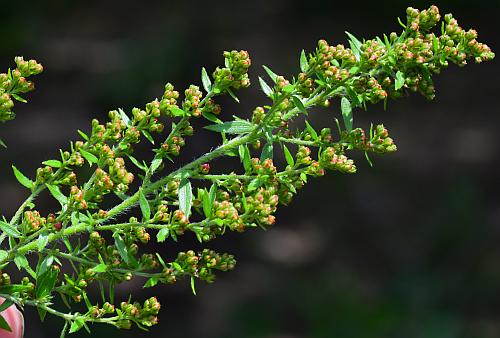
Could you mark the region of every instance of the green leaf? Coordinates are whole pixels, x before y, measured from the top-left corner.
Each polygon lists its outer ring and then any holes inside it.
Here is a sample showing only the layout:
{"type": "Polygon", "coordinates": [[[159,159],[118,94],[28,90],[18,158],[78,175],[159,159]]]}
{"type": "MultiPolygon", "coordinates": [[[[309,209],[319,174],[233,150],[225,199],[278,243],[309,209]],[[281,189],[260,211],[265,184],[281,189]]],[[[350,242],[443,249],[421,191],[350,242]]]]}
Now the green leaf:
{"type": "Polygon", "coordinates": [[[96,265],[92,270],[97,273],[103,273],[107,271],[108,270],[108,266],[104,263],[99,263],[101,264],[96,265]]]}
{"type": "Polygon", "coordinates": [[[211,184],[213,185],[211,186],[208,194],[211,206],[215,202],[217,190],[217,186],[215,184],[211,184]]]}
{"type": "Polygon", "coordinates": [[[23,185],[25,187],[31,190],[34,184],[35,183],[28,178],[22,173],[13,165],[12,164],[12,168],[15,176],[19,183],[23,185]]]}
{"type": "Polygon", "coordinates": [[[58,160],[49,160],[42,162],[42,164],[55,168],[60,168],[62,166],[62,162],[58,160]]]}
{"type": "Polygon", "coordinates": [[[201,73],[201,75],[203,86],[206,92],[209,93],[211,90],[212,84],[207,72],[205,68],[203,66],[201,73]]]}
{"type": "Polygon", "coordinates": [[[49,238],[48,235],[44,235],[42,234],[38,237],[37,242],[37,247],[38,251],[42,251],[46,246],[48,243],[49,238]]]}
{"type": "Polygon", "coordinates": [[[46,184],[47,187],[54,198],[62,205],[63,205],[67,204],[68,200],[66,196],[61,192],[59,187],[54,185],[46,184]]]}
{"type": "Polygon", "coordinates": [[[350,101],[345,97],[342,97],[341,102],[341,109],[344,122],[346,129],[348,132],[352,131],[353,121],[352,109],[350,101]]]}
{"type": "Polygon", "coordinates": [[[185,178],[180,181],[180,182],[178,194],[179,205],[179,209],[188,217],[190,216],[191,212],[192,201],[193,197],[192,192],[192,187],[190,181],[185,178]]]}
{"type": "Polygon", "coordinates": [[[0,141],[0,146],[1,146],[5,148],[7,148],[7,146],[1,138],[0,141]]]}
{"type": "Polygon", "coordinates": [[[123,122],[128,126],[130,125],[130,119],[127,115],[123,110],[124,109],[119,108],[118,111],[123,122]]]}
{"type": "Polygon", "coordinates": [[[39,278],[46,273],[52,264],[54,259],[55,258],[51,255],[47,256],[46,256],[37,267],[36,276],[37,280],[39,278]]]}
{"type": "Polygon", "coordinates": [[[263,67],[266,72],[274,83],[276,83],[278,75],[273,72],[270,68],[264,65],[263,66],[263,67]]]}
{"type": "Polygon", "coordinates": [[[171,106],[169,109],[172,113],[173,115],[177,117],[181,117],[185,115],[185,112],[181,109],[175,106],[171,106]]]}
{"type": "Polygon", "coordinates": [[[296,96],[292,96],[292,100],[295,106],[302,112],[307,114],[307,111],[300,98],[296,96]]]}
{"type": "Polygon", "coordinates": [[[2,221],[0,221],[0,230],[6,234],[15,238],[17,238],[21,236],[21,233],[17,230],[15,226],[13,226],[6,222],[2,221]]]}
{"type": "Polygon", "coordinates": [[[272,159],[273,157],[273,143],[271,142],[267,142],[263,147],[263,148],[260,159],[262,161],[266,159],[272,159]]]}
{"type": "Polygon", "coordinates": [[[36,278],[36,274],[31,267],[27,259],[24,255],[19,255],[14,258],[14,262],[18,269],[21,271],[21,269],[25,269],[33,278],[36,278]]]}
{"type": "Polygon", "coordinates": [[[157,234],[157,242],[164,242],[168,236],[169,234],[169,229],[167,227],[163,227],[157,234]]]}
{"type": "Polygon", "coordinates": [[[207,112],[202,112],[202,116],[208,120],[214,123],[222,123],[222,121],[215,115],[211,113],[207,112]]]}
{"type": "Polygon", "coordinates": [[[118,232],[115,232],[113,235],[115,241],[115,245],[121,257],[127,265],[128,264],[130,263],[130,259],[128,253],[127,247],[126,247],[125,243],[122,238],[118,232]]]}
{"type": "Polygon", "coordinates": [[[151,215],[151,211],[149,203],[146,198],[142,190],[143,189],[139,190],[139,201],[140,207],[142,214],[144,220],[147,221],[149,220],[151,215]]]}
{"type": "Polygon", "coordinates": [[[25,103],[29,102],[17,94],[13,93],[11,94],[13,98],[14,96],[14,99],[18,101],[24,103],[25,103]]]}
{"type": "Polygon", "coordinates": [[[9,332],[12,332],[12,330],[8,323],[5,319],[1,313],[0,314],[0,329],[2,329],[9,332]]]}
{"type": "Polygon", "coordinates": [[[11,300],[6,299],[0,306],[0,313],[4,311],[10,307],[10,306],[14,304],[15,303],[11,300]]]}
{"type": "Polygon", "coordinates": [[[36,294],[37,298],[43,298],[51,294],[57,281],[57,278],[59,270],[53,268],[49,266],[46,271],[46,272],[37,276],[36,285],[36,294]]]}
{"type": "Polygon", "coordinates": [[[79,331],[84,325],[84,321],[81,319],[76,319],[71,325],[69,332],[69,333],[73,333],[79,331]]]}
{"type": "Polygon", "coordinates": [[[144,136],[150,143],[154,145],[155,144],[154,140],[152,136],[148,131],[144,130],[141,131],[141,132],[144,136]]]}
{"type": "Polygon", "coordinates": [[[206,218],[210,218],[212,215],[212,202],[210,198],[209,193],[205,190],[204,189],[203,200],[203,208],[204,214],[206,218]]]}
{"type": "Polygon", "coordinates": [[[159,279],[155,277],[151,277],[151,279],[150,277],[144,285],[143,288],[147,288],[156,286],[158,284],[159,280],[159,279]]]}
{"type": "Polygon", "coordinates": [[[307,72],[309,66],[308,64],[307,57],[304,50],[302,50],[300,56],[300,68],[302,72],[307,72]]]}
{"type": "Polygon", "coordinates": [[[292,167],[295,165],[294,160],[292,155],[286,146],[287,145],[283,145],[283,147],[285,158],[289,166],[290,165],[292,167]]]}
{"type": "Polygon", "coordinates": [[[246,172],[251,170],[251,163],[250,152],[248,146],[244,145],[240,145],[238,149],[239,151],[240,159],[243,164],[244,168],[246,172]]]}
{"type": "Polygon", "coordinates": [[[252,179],[248,185],[248,192],[249,192],[253,191],[260,187],[261,183],[263,183],[259,180],[261,179],[255,178],[253,180],[252,179]]]}
{"type": "Polygon", "coordinates": [[[196,295],[195,283],[195,279],[192,275],[191,278],[191,289],[194,295],[196,296],[197,294],[196,295]]]}
{"type": "Polygon", "coordinates": [[[261,88],[267,97],[272,97],[273,91],[265,81],[260,77],[259,76],[259,81],[261,88]]]}
{"type": "Polygon", "coordinates": [[[286,93],[292,93],[295,88],[296,87],[292,84],[290,84],[286,85],[286,86],[282,88],[282,91],[286,93]]]}
{"type": "Polygon", "coordinates": [[[144,165],[139,162],[136,158],[130,155],[128,156],[131,162],[140,169],[144,171],[148,170],[147,169],[144,165]]]}
{"type": "Polygon", "coordinates": [[[77,131],[82,138],[87,141],[89,140],[88,134],[87,136],[83,131],[79,130],[77,130],[77,131]]]}
{"type": "Polygon", "coordinates": [[[238,103],[240,103],[240,100],[239,99],[233,91],[229,88],[226,89],[226,90],[229,95],[238,103]]]}
{"type": "Polygon", "coordinates": [[[348,35],[349,39],[349,43],[354,55],[358,61],[360,60],[361,50],[362,43],[353,35],[350,33],[346,31],[345,33],[348,35]]]}
{"type": "Polygon", "coordinates": [[[161,165],[163,161],[163,159],[161,158],[154,158],[151,164],[151,169],[152,173],[156,172],[156,171],[161,165]]]}
{"type": "Polygon", "coordinates": [[[79,151],[82,156],[88,161],[90,165],[98,163],[98,158],[94,155],[89,152],[86,151],[82,149],[79,150],[79,151]]]}
{"type": "Polygon", "coordinates": [[[234,120],[236,121],[231,121],[220,124],[209,125],[204,127],[204,129],[217,132],[223,132],[229,134],[242,134],[250,132],[253,130],[254,126],[253,124],[245,120],[234,120]]]}
{"type": "Polygon", "coordinates": [[[308,121],[305,121],[306,128],[309,133],[313,139],[314,141],[318,141],[319,139],[318,135],[315,129],[310,125],[308,121]]]}
{"type": "Polygon", "coordinates": [[[404,86],[405,82],[405,77],[403,72],[399,71],[396,73],[395,84],[395,89],[396,91],[400,89],[404,86]]]}

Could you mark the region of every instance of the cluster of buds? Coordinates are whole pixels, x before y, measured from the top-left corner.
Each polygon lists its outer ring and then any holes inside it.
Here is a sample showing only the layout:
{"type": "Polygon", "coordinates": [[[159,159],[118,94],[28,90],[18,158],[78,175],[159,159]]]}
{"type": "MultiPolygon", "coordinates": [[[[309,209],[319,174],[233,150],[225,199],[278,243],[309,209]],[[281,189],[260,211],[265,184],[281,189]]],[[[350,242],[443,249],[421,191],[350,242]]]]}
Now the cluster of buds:
{"type": "Polygon", "coordinates": [[[160,106],[159,107],[161,112],[167,116],[173,116],[171,112],[171,108],[174,108],[172,107],[178,108],[177,104],[177,100],[179,97],[179,92],[175,90],[173,85],[169,83],[166,83],[164,93],[160,102],[160,106]]]}
{"type": "Polygon", "coordinates": [[[214,216],[224,221],[224,225],[226,223],[231,230],[235,230],[240,232],[244,231],[244,222],[240,217],[237,209],[230,200],[223,200],[221,201],[219,200],[214,202],[213,206],[214,210],[214,216]]]}
{"type": "Polygon", "coordinates": [[[158,323],[158,319],[157,316],[161,307],[160,303],[158,301],[154,296],[145,301],[143,305],[137,302],[132,303],[126,302],[121,302],[120,307],[122,320],[118,321],[117,326],[121,328],[130,329],[132,321],[148,327],[152,326],[158,323]]]}
{"type": "Polygon", "coordinates": [[[200,102],[202,98],[203,94],[199,89],[199,87],[194,85],[190,85],[188,89],[185,90],[185,100],[184,98],[183,106],[184,110],[196,117],[200,116],[202,113],[202,109],[200,109],[200,102]]]}
{"type": "Polygon", "coordinates": [[[353,89],[359,94],[363,96],[364,100],[368,101],[372,103],[376,103],[384,99],[388,96],[387,92],[383,89],[381,85],[376,78],[372,77],[360,77],[354,81],[353,85],[353,89]]]}
{"type": "Polygon", "coordinates": [[[35,183],[38,185],[44,184],[46,182],[51,178],[53,174],[53,170],[52,167],[48,166],[44,166],[46,167],[38,168],[36,171],[36,178],[35,183]]]}
{"type": "Polygon", "coordinates": [[[26,93],[31,91],[35,88],[33,82],[27,80],[28,77],[39,74],[43,71],[42,65],[33,60],[26,61],[21,57],[16,57],[15,62],[17,67],[13,70],[6,73],[0,73],[0,122],[3,122],[14,119],[15,115],[12,109],[14,105],[13,98],[23,100],[16,94],[26,93]]]}
{"type": "Polygon", "coordinates": [[[113,314],[115,311],[115,306],[108,302],[105,302],[101,308],[98,306],[93,306],[89,309],[88,314],[94,318],[101,318],[108,314],[113,314]]]}
{"type": "Polygon", "coordinates": [[[349,159],[343,154],[339,153],[334,147],[327,147],[321,154],[320,161],[320,165],[324,168],[330,170],[337,170],[346,173],[356,173],[356,168],[354,164],[353,160],[349,159]]]}
{"type": "Polygon", "coordinates": [[[85,195],[83,190],[76,186],[72,186],[70,190],[70,204],[74,205],[77,210],[87,210],[88,208],[88,204],[86,200],[84,199],[84,195],[85,195]]]}
{"type": "Polygon", "coordinates": [[[372,67],[376,64],[378,59],[387,53],[387,48],[376,40],[367,40],[361,47],[361,57],[368,66],[372,67]]]}
{"type": "Polygon", "coordinates": [[[42,217],[38,211],[34,210],[32,211],[25,211],[24,214],[23,221],[23,225],[26,231],[28,232],[32,232],[37,230],[44,226],[47,222],[46,218],[42,217]]]}
{"type": "Polygon", "coordinates": [[[224,68],[217,67],[213,74],[213,76],[215,83],[215,87],[219,89],[221,93],[229,89],[235,89],[246,88],[251,84],[248,75],[248,70],[251,64],[251,60],[247,51],[238,51],[234,50],[230,52],[224,52],[225,64],[224,68]]]}
{"type": "Polygon", "coordinates": [[[433,28],[440,20],[441,18],[438,7],[433,5],[428,9],[420,11],[417,9],[411,7],[407,8],[406,12],[407,16],[407,24],[409,29],[416,32],[417,31],[426,32],[433,28]]]}
{"type": "Polygon", "coordinates": [[[172,274],[185,275],[190,275],[201,279],[209,283],[215,281],[215,275],[214,270],[227,271],[234,269],[236,262],[233,256],[225,253],[223,254],[219,254],[213,250],[205,249],[197,255],[192,249],[186,252],[179,252],[175,261],[172,265],[172,274]]]}
{"type": "Polygon", "coordinates": [[[340,64],[349,65],[356,63],[356,58],[353,52],[348,48],[341,44],[334,46],[330,46],[327,41],[323,40],[319,40],[317,49],[318,53],[317,57],[318,65],[317,70],[319,70],[329,77],[334,76],[338,80],[346,77],[348,73],[337,74],[338,72],[338,68],[340,64]]]}
{"type": "Polygon", "coordinates": [[[311,78],[306,75],[308,74],[301,72],[303,73],[299,73],[297,80],[297,83],[295,84],[296,88],[297,91],[305,97],[309,96],[314,90],[314,79],[311,78]]]}
{"type": "Polygon", "coordinates": [[[361,128],[357,128],[349,132],[342,132],[341,137],[342,141],[348,144],[354,148],[365,151],[371,151],[382,154],[396,151],[397,147],[393,140],[389,135],[388,130],[382,125],[377,125],[374,129],[371,139],[367,138],[365,132],[361,128]]]}
{"type": "Polygon", "coordinates": [[[312,158],[310,157],[311,151],[309,147],[303,146],[299,146],[296,155],[296,163],[300,165],[310,165],[312,162],[312,158]]]}
{"type": "Polygon", "coordinates": [[[251,192],[246,192],[250,195],[246,197],[248,210],[247,213],[254,221],[261,225],[266,226],[272,226],[275,222],[275,216],[273,215],[276,211],[279,202],[279,198],[277,194],[277,184],[273,184],[268,186],[259,188],[255,191],[251,192]]]}

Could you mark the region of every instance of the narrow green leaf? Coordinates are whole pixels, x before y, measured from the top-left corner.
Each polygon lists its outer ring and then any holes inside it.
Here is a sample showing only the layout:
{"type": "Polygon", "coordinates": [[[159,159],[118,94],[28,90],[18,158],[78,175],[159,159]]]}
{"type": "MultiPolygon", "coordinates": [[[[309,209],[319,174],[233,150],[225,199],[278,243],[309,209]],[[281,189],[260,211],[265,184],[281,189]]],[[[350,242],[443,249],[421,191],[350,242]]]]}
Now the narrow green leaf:
{"type": "Polygon", "coordinates": [[[128,126],[130,125],[130,119],[127,115],[123,110],[124,109],[119,108],[118,111],[123,122],[128,126]]]}
{"type": "Polygon", "coordinates": [[[179,209],[188,217],[190,216],[193,196],[192,195],[192,187],[190,181],[185,178],[180,181],[178,196],[179,204],[179,209]]]}
{"type": "Polygon", "coordinates": [[[0,306],[0,313],[4,311],[14,304],[14,302],[12,300],[4,299],[4,301],[0,306]]]}
{"type": "Polygon", "coordinates": [[[361,50],[362,43],[353,35],[350,33],[346,31],[345,33],[348,35],[349,39],[350,46],[353,52],[353,53],[358,61],[360,60],[361,50]]]}
{"type": "Polygon", "coordinates": [[[399,71],[396,73],[395,84],[395,90],[399,90],[400,89],[404,86],[405,82],[405,77],[403,72],[399,71]]]}
{"type": "Polygon", "coordinates": [[[36,274],[31,267],[27,259],[24,255],[19,255],[14,258],[14,262],[18,269],[21,271],[21,269],[23,269],[27,271],[33,278],[36,278],[36,274]]]}
{"type": "Polygon", "coordinates": [[[37,243],[37,247],[40,252],[45,248],[48,243],[48,239],[49,239],[48,235],[45,235],[41,234],[38,238],[37,243]]]}
{"type": "Polygon", "coordinates": [[[37,279],[41,277],[40,276],[44,275],[50,267],[52,265],[54,258],[52,255],[48,255],[50,256],[46,256],[37,267],[36,273],[37,279]]]}
{"type": "Polygon", "coordinates": [[[147,200],[142,190],[143,189],[139,190],[139,201],[140,207],[142,214],[144,220],[147,221],[150,219],[151,213],[149,202],[147,200]]]}
{"type": "Polygon", "coordinates": [[[157,236],[157,242],[164,242],[168,236],[169,234],[169,230],[166,226],[159,231],[158,232],[156,238],[157,236]]]}
{"type": "Polygon", "coordinates": [[[249,149],[247,145],[240,145],[238,149],[239,151],[240,159],[246,172],[250,170],[251,170],[251,160],[250,153],[249,149]]]}
{"type": "Polygon", "coordinates": [[[146,171],[147,168],[142,164],[134,157],[130,155],[128,156],[131,162],[140,169],[144,171],[146,171]]]}
{"type": "Polygon", "coordinates": [[[76,319],[71,325],[69,332],[70,334],[78,331],[83,327],[84,323],[85,322],[81,319],[76,319]]]}
{"type": "Polygon", "coordinates": [[[350,101],[345,97],[342,97],[341,102],[341,109],[344,122],[346,129],[348,132],[352,131],[353,121],[352,109],[350,101]]]}
{"type": "Polygon", "coordinates": [[[185,112],[181,109],[175,106],[172,106],[169,108],[173,115],[177,117],[181,117],[185,115],[185,112]]]}
{"type": "Polygon", "coordinates": [[[284,93],[289,93],[294,92],[292,91],[296,88],[295,87],[293,84],[289,84],[282,88],[282,90],[284,93]]]}
{"type": "Polygon", "coordinates": [[[212,215],[212,205],[209,194],[206,190],[204,190],[203,197],[203,208],[204,214],[206,218],[210,218],[212,215]]]}
{"type": "Polygon", "coordinates": [[[42,164],[55,168],[60,168],[62,166],[62,162],[58,160],[49,160],[42,162],[42,164]]]}
{"type": "Polygon", "coordinates": [[[98,163],[98,158],[93,154],[82,149],[79,150],[79,151],[82,156],[88,161],[90,165],[98,163]]]}
{"type": "Polygon", "coordinates": [[[9,223],[2,221],[0,221],[0,230],[6,234],[15,238],[17,238],[21,236],[21,233],[17,230],[15,226],[9,224],[9,223]]]}
{"type": "Polygon", "coordinates": [[[28,178],[22,173],[13,165],[12,164],[12,168],[15,176],[19,183],[23,185],[25,187],[31,190],[34,184],[35,183],[28,178]]]}
{"type": "Polygon", "coordinates": [[[267,142],[263,147],[263,148],[260,159],[262,161],[266,159],[272,159],[273,157],[273,143],[271,142],[267,142]]]}
{"type": "Polygon", "coordinates": [[[259,76],[259,81],[261,88],[267,97],[272,97],[273,91],[265,81],[260,77],[259,76]]]}
{"type": "Polygon", "coordinates": [[[192,275],[191,278],[191,289],[194,295],[196,296],[197,294],[196,295],[195,283],[195,279],[192,275]]]}
{"type": "Polygon", "coordinates": [[[304,50],[302,50],[300,56],[300,68],[303,73],[307,72],[309,66],[308,63],[306,55],[304,50]]]}
{"type": "Polygon", "coordinates": [[[294,160],[292,155],[286,146],[287,145],[283,145],[283,147],[285,158],[289,166],[290,165],[292,167],[295,165],[294,160]]]}
{"type": "Polygon", "coordinates": [[[226,90],[231,97],[238,103],[240,103],[240,101],[238,97],[236,95],[231,89],[232,88],[227,88],[226,90]]]}
{"type": "Polygon", "coordinates": [[[310,125],[308,121],[305,121],[306,128],[307,130],[310,134],[314,141],[318,141],[319,139],[318,135],[315,129],[310,125]]]}
{"type": "Polygon", "coordinates": [[[88,134],[87,136],[83,131],[79,130],[77,131],[82,138],[87,141],[89,140],[88,134]]]}
{"type": "Polygon", "coordinates": [[[144,130],[141,131],[141,132],[144,136],[150,143],[154,145],[155,144],[154,140],[152,136],[148,131],[144,130]]]}
{"type": "Polygon", "coordinates": [[[234,120],[236,121],[231,121],[220,124],[209,125],[204,127],[204,129],[217,132],[223,132],[229,134],[242,134],[250,132],[253,130],[254,126],[253,124],[245,120],[234,120]]]}
{"type": "Polygon", "coordinates": [[[61,192],[59,186],[49,185],[51,184],[46,184],[47,187],[52,195],[61,205],[65,205],[68,201],[67,197],[61,192]]]}
{"type": "Polygon", "coordinates": [[[115,241],[115,245],[121,257],[127,265],[128,264],[130,263],[130,259],[128,253],[127,247],[125,244],[125,243],[122,238],[118,232],[115,232],[113,235],[115,241]]]}
{"type": "Polygon", "coordinates": [[[260,187],[261,183],[263,183],[259,180],[261,179],[255,178],[253,180],[252,179],[248,185],[248,192],[249,192],[253,191],[260,187]]]}
{"type": "Polygon", "coordinates": [[[217,186],[215,184],[211,184],[213,185],[211,186],[208,194],[210,202],[210,206],[211,205],[213,206],[214,201],[215,202],[217,190],[217,186]]]}
{"type": "Polygon", "coordinates": [[[5,319],[1,313],[0,314],[0,329],[2,329],[9,332],[12,332],[12,330],[8,323],[5,319]]]}
{"type": "Polygon", "coordinates": [[[13,93],[11,93],[12,97],[16,100],[23,103],[27,103],[28,101],[17,94],[13,93]]]}
{"type": "Polygon", "coordinates": [[[159,279],[155,277],[151,277],[151,279],[150,277],[144,285],[143,288],[147,288],[156,286],[158,283],[159,279]]]}
{"type": "Polygon", "coordinates": [[[107,271],[108,270],[108,266],[104,263],[99,263],[101,264],[96,265],[92,270],[97,273],[103,273],[107,271]]]}
{"type": "Polygon", "coordinates": [[[201,75],[203,86],[206,92],[209,93],[211,90],[212,84],[207,72],[205,68],[203,66],[201,73],[201,75]]]}
{"type": "Polygon", "coordinates": [[[208,120],[214,123],[222,123],[222,121],[215,115],[211,113],[207,112],[202,112],[202,116],[208,120]]]}
{"type": "Polygon", "coordinates": [[[300,98],[296,96],[292,96],[292,100],[295,106],[302,112],[307,114],[307,111],[300,98]]]}
{"type": "Polygon", "coordinates": [[[274,83],[276,83],[278,75],[273,72],[270,68],[264,65],[263,66],[263,67],[266,72],[274,83]]]}
{"type": "Polygon", "coordinates": [[[7,146],[1,138],[0,139],[0,146],[5,147],[3,148],[7,148],[7,146]]]}

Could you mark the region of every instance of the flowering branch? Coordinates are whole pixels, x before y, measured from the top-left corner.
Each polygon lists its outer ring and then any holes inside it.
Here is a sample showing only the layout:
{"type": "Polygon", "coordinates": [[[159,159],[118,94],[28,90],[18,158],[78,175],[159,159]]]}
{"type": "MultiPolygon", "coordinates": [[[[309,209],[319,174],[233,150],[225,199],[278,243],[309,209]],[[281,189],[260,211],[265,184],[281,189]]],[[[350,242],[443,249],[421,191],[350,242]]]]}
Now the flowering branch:
{"type": "MultiPolygon", "coordinates": [[[[279,204],[288,205],[297,191],[312,177],[323,176],[327,170],[356,173],[354,162],[346,156],[351,151],[363,151],[370,162],[369,153],[383,154],[396,151],[396,146],[384,125],[373,126],[368,132],[354,127],[353,110],[383,101],[400,98],[411,92],[418,92],[432,100],[435,94],[432,77],[452,63],[462,66],[471,59],[478,63],[494,59],[494,53],[484,44],[477,41],[477,31],[464,31],[450,13],[445,16],[439,34],[432,32],[441,20],[438,9],[434,5],[427,10],[408,9],[402,32],[362,41],[348,33],[350,48],[320,40],[314,52],[300,55],[300,73],[292,79],[286,79],[263,66],[272,84],[259,77],[259,85],[270,103],[254,110],[250,121],[237,117],[226,122],[219,118],[222,109],[216,101],[217,96],[229,95],[237,101],[236,91],[251,85],[247,73],[251,63],[248,53],[244,51],[224,52],[225,64],[210,75],[202,69],[203,92],[194,84],[185,89],[183,100],[171,84],[166,85],[162,97],[128,113],[120,109],[109,112],[109,120],[105,124],[93,119],[90,135],[79,131],[82,140],[70,143],[69,149],[59,153],[61,158],[45,161],[32,180],[13,167],[17,180],[32,192],[10,220],[0,220],[1,235],[0,270],[13,263],[26,275],[14,283],[6,272],[0,276],[0,296],[12,304],[36,306],[42,319],[47,312],[66,321],[61,336],[86,328],[90,322],[105,323],[128,329],[133,323],[142,328],[156,324],[160,305],[154,296],[143,303],[129,301],[116,304],[114,300],[114,285],[135,278],[146,278],[144,287],[173,283],[183,277],[190,277],[194,293],[195,279],[213,282],[217,272],[234,269],[235,257],[210,250],[180,252],[171,262],[166,263],[159,253],[139,253],[139,245],[148,243],[153,232],[158,242],[174,239],[190,231],[202,242],[207,242],[229,230],[241,232],[253,227],[267,228],[275,223],[275,213],[279,204]],[[201,117],[211,123],[204,128],[221,135],[222,145],[168,173],[165,164],[179,154],[187,139],[194,131],[190,121],[201,117]],[[315,129],[307,120],[308,112],[317,106],[327,107],[338,99],[342,122],[337,121],[337,134],[329,128],[315,129]],[[211,162],[222,157],[239,157],[242,167],[241,173],[211,173],[211,162]],[[46,190],[60,203],[60,209],[42,216],[34,204],[36,197],[46,190]],[[153,155],[147,162],[134,157],[134,149],[139,142],[151,142],[153,155]],[[101,289],[101,301],[90,299],[86,291],[93,283],[101,289]],[[53,307],[54,297],[60,297],[72,312],[62,312],[53,307]],[[287,165],[279,170],[272,159],[276,153],[283,153],[287,165]],[[80,168],[86,164],[92,166],[92,175],[88,178],[80,168]],[[304,119],[304,127],[292,128],[289,122],[304,119]],[[167,123],[171,123],[170,132],[158,143],[167,123]],[[117,198],[121,200],[109,209],[103,206],[117,198]],[[27,257],[38,257],[36,267],[27,257]],[[73,271],[61,270],[68,263],[73,271]],[[111,285],[107,293],[104,288],[104,283],[111,285]]],[[[38,73],[43,69],[35,62],[16,58],[17,70],[0,75],[0,120],[13,118],[11,98],[34,88],[24,78],[38,73]]]]}

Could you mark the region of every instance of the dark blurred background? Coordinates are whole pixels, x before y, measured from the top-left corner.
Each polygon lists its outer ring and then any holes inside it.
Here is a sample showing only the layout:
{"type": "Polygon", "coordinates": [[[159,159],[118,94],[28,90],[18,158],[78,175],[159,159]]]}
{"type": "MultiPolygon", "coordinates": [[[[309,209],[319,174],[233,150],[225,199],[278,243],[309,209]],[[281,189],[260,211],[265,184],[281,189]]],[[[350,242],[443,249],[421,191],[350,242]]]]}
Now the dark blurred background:
{"type": "MultiPolygon", "coordinates": [[[[358,174],[350,176],[335,174],[311,181],[288,208],[280,209],[276,226],[266,232],[258,230],[224,236],[206,246],[235,254],[239,262],[235,271],[221,275],[213,285],[198,284],[198,297],[192,296],[188,281],[143,292],[139,281],[119,288],[119,298],[126,298],[131,291],[140,299],[157,294],[162,304],[160,323],[148,333],[138,330],[118,331],[111,327],[93,326],[93,337],[112,335],[123,337],[290,338],[316,337],[363,338],[413,337],[420,338],[500,338],[500,205],[498,168],[500,164],[500,145],[499,61],[487,64],[452,67],[436,79],[437,97],[432,103],[416,95],[391,103],[385,113],[380,105],[354,115],[357,126],[383,122],[391,132],[400,150],[395,154],[374,158],[374,169],[359,156],[358,174]]],[[[313,50],[319,37],[345,44],[345,29],[362,38],[399,29],[396,16],[405,17],[406,6],[427,7],[431,2],[389,1],[199,1],[46,1],[1,1],[0,22],[0,63],[2,71],[13,64],[13,56],[20,55],[42,61],[46,71],[36,78],[37,91],[29,95],[29,105],[17,104],[18,119],[0,127],[0,135],[10,147],[1,151],[0,192],[0,213],[9,217],[26,196],[11,174],[9,167],[14,162],[23,172],[32,174],[41,161],[58,156],[58,150],[77,138],[76,129],[89,130],[90,118],[105,118],[107,111],[120,107],[129,110],[161,95],[164,83],[169,80],[180,90],[192,82],[198,84],[201,66],[212,69],[221,63],[223,49],[248,49],[253,59],[252,80],[264,73],[260,64],[270,65],[274,71],[288,76],[297,73],[300,49],[313,50]]],[[[435,1],[443,13],[453,11],[463,28],[476,27],[482,40],[498,52],[499,38],[500,1],[435,1]]],[[[34,309],[26,309],[27,338],[57,337],[63,322],[49,317],[41,324],[34,309]]],[[[225,100],[224,116],[248,111],[265,100],[257,85],[240,93],[241,105],[225,100]]],[[[211,134],[189,140],[182,163],[202,153],[207,141],[218,142],[211,134]]],[[[334,126],[337,107],[311,114],[314,126],[334,126]]],[[[169,242],[162,247],[169,259],[178,247],[169,242]]],[[[51,209],[52,203],[45,196],[39,200],[40,206],[51,209]]],[[[189,246],[200,247],[191,237],[186,236],[189,246]]],[[[73,336],[86,337],[85,331],[73,336]]]]}

